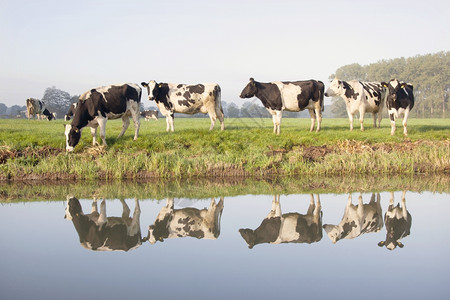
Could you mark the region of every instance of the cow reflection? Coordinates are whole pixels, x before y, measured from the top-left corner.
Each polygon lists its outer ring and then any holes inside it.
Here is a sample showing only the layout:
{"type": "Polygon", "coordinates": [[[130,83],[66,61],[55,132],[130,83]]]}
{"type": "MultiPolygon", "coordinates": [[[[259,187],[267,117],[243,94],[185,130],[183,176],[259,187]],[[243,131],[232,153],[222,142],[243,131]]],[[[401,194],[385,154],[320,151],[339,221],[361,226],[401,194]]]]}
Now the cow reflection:
{"type": "Polygon", "coordinates": [[[352,198],[351,194],[349,195],[348,202],[345,209],[344,215],[341,221],[338,225],[325,224],[323,227],[331,241],[334,243],[342,239],[352,239],[366,233],[375,232],[380,231],[383,226],[382,211],[380,201],[380,195],[378,192],[375,199],[375,195],[373,192],[369,204],[363,204],[362,195],[358,196],[358,205],[352,205],[352,198]]]}
{"type": "Polygon", "coordinates": [[[412,223],[412,218],[406,207],[405,192],[404,190],[402,194],[401,207],[399,202],[394,208],[394,195],[391,191],[391,195],[388,210],[385,214],[386,236],[386,240],[378,243],[379,247],[386,246],[386,248],[390,250],[394,250],[397,246],[403,248],[404,246],[399,240],[409,235],[412,223]]]}
{"type": "Polygon", "coordinates": [[[319,195],[317,195],[317,206],[315,203],[312,193],[310,196],[310,204],[306,215],[295,213],[291,213],[281,214],[280,197],[279,195],[274,196],[271,210],[258,228],[254,230],[250,229],[240,229],[239,232],[251,250],[256,245],[266,243],[272,244],[289,243],[313,243],[322,240],[322,218],[321,205],[319,195]]]}
{"type": "Polygon", "coordinates": [[[166,206],[163,207],[159,213],[154,224],[149,226],[147,239],[151,244],[155,244],[158,241],[162,242],[166,239],[170,238],[189,237],[194,237],[200,239],[217,239],[220,233],[220,221],[223,208],[223,196],[217,204],[213,198],[208,209],[185,208],[179,209],[174,209],[174,198],[168,198],[166,206]]]}
{"type": "Polygon", "coordinates": [[[80,203],[78,199],[74,197],[68,196],[67,201],[66,214],[65,218],[72,221],[80,239],[80,243],[85,249],[100,251],[126,251],[134,249],[138,247],[142,244],[140,225],[140,209],[138,200],[135,198],[135,210],[132,218],[130,218],[130,210],[125,201],[120,199],[123,207],[122,217],[107,217],[106,212],[106,203],[104,199],[100,205],[100,214],[98,211],[96,198],[92,204],[91,214],[84,214],[80,203]]]}

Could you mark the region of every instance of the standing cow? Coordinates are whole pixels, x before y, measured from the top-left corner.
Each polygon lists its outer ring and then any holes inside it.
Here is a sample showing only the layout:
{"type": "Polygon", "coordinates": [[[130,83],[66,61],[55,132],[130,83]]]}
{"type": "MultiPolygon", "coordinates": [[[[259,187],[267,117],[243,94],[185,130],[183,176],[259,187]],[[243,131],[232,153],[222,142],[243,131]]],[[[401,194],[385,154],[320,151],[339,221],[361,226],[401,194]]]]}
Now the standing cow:
{"type": "Polygon", "coordinates": [[[224,130],[224,116],[221,103],[221,90],[219,85],[214,83],[190,85],[170,83],[157,83],[153,79],[147,83],[145,82],[140,83],[147,89],[149,101],[155,100],[157,106],[162,115],[166,117],[167,126],[165,130],[174,132],[174,113],[194,114],[198,113],[209,114],[211,121],[210,130],[213,130],[217,117],[221,124],[221,130],[224,130]]]}
{"type": "Polygon", "coordinates": [[[388,89],[386,103],[391,124],[391,135],[394,135],[396,129],[395,120],[402,115],[404,116],[403,121],[403,132],[406,137],[407,135],[407,121],[410,110],[414,107],[414,103],[413,86],[404,82],[399,81],[396,79],[392,79],[387,83],[383,82],[382,85],[388,89]]]}
{"type": "Polygon", "coordinates": [[[347,113],[350,121],[350,130],[353,131],[353,115],[359,112],[360,116],[360,123],[361,131],[364,131],[363,121],[365,113],[372,113],[374,126],[376,129],[377,125],[377,116],[378,118],[378,127],[380,127],[380,123],[382,119],[382,111],[386,95],[386,91],[382,84],[378,82],[364,82],[352,80],[353,81],[342,81],[335,78],[331,83],[325,94],[328,97],[340,97],[345,101],[347,113]]]}
{"type": "Polygon", "coordinates": [[[149,121],[151,119],[158,120],[158,111],[156,110],[143,110],[145,111],[141,112],[141,116],[145,118],[145,121],[149,121]]]}
{"type": "Polygon", "coordinates": [[[107,120],[121,118],[123,123],[122,130],[118,137],[119,138],[124,134],[130,123],[129,118],[132,117],[134,122],[135,130],[134,141],[138,138],[140,123],[140,118],[139,109],[142,89],[137,85],[132,83],[127,83],[123,84],[96,88],[86,92],[80,96],[71,125],[66,125],[66,151],[72,151],[79,141],[81,136],[81,129],[87,126],[91,127],[91,132],[93,136],[93,145],[97,144],[95,139],[97,127],[100,127],[100,136],[104,145],[106,146],[106,124],[107,120]]]}
{"type": "Polygon", "coordinates": [[[79,236],[80,244],[86,249],[98,251],[127,251],[132,250],[138,247],[142,244],[142,240],[140,226],[140,214],[141,212],[138,200],[135,198],[135,208],[132,219],[130,216],[130,209],[124,200],[121,200],[123,210],[122,217],[107,217],[106,212],[106,204],[104,199],[100,206],[100,213],[98,212],[97,201],[95,198],[92,204],[92,209],[90,214],[84,214],[80,203],[78,199],[68,195],[65,218],[72,221],[75,228],[79,236]]]}
{"type": "Polygon", "coordinates": [[[200,239],[217,239],[220,233],[220,223],[223,207],[223,197],[217,204],[213,198],[208,209],[185,208],[179,209],[174,209],[174,198],[167,198],[167,204],[160,211],[154,224],[149,226],[147,239],[151,244],[155,244],[158,241],[163,242],[166,238],[193,237],[200,239]]]}
{"type": "Polygon", "coordinates": [[[262,83],[250,78],[250,81],[241,93],[240,98],[248,98],[257,97],[272,116],[274,127],[274,133],[280,134],[280,128],[283,111],[299,112],[308,109],[311,117],[311,124],[310,131],[314,130],[316,118],[317,118],[317,133],[321,129],[322,113],[324,109],[324,85],[321,81],[311,80],[306,81],[284,82],[277,81],[268,83],[262,83]]]}
{"type": "Polygon", "coordinates": [[[32,118],[31,117],[35,118],[37,116],[38,120],[42,115],[44,116],[50,121],[54,119],[55,119],[54,115],[48,111],[48,110],[45,106],[44,102],[37,99],[31,98],[30,98],[26,100],[27,114],[28,119],[32,118]]]}
{"type": "Polygon", "coordinates": [[[412,218],[406,207],[406,203],[405,196],[406,192],[404,190],[402,194],[401,206],[399,202],[396,207],[394,204],[394,194],[391,192],[390,200],[388,210],[385,214],[386,237],[385,241],[378,242],[378,246],[382,247],[385,246],[389,250],[394,250],[397,246],[403,248],[404,246],[399,240],[406,237],[410,235],[410,231],[412,223],[412,218]]]}
{"type": "Polygon", "coordinates": [[[272,204],[272,208],[268,215],[257,229],[239,229],[241,235],[246,242],[250,250],[256,245],[266,243],[272,244],[289,243],[306,243],[310,244],[322,240],[322,218],[321,205],[319,195],[317,195],[317,205],[315,204],[313,195],[311,193],[310,198],[310,204],[306,215],[295,213],[291,213],[281,214],[280,195],[275,195],[272,204]]]}
{"type": "Polygon", "coordinates": [[[343,217],[338,225],[325,224],[323,227],[331,241],[334,243],[342,239],[352,239],[366,233],[375,232],[380,231],[383,226],[382,211],[380,201],[380,195],[378,193],[375,201],[375,195],[373,192],[369,204],[363,204],[362,195],[358,196],[358,205],[352,205],[352,197],[350,193],[343,217]]]}

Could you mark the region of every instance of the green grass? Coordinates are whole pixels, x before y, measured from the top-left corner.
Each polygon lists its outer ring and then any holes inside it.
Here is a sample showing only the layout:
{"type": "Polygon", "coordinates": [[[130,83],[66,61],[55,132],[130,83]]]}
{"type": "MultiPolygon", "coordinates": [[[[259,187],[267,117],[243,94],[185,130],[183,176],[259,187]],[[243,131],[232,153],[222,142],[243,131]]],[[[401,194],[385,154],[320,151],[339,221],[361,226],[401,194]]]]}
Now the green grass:
{"type": "Polygon", "coordinates": [[[108,121],[106,133],[108,146],[107,150],[91,146],[92,139],[88,127],[83,131],[82,138],[74,153],[65,154],[64,121],[10,120],[0,120],[0,179],[43,178],[109,179],[153,177],[244,176],[319,174],[329,175],[348,174],[382,174],[444,173],[450,171],[449,153],[450,121],[443,119],[411,119],[408,123],[408,138],[403,137],[399,120],[396,136],[390,136],[390,120],[383,120],[380,129],[373,129],[371,117],[366,119],[364,132],[359,131],[359,126],[355,120],[354,131],[350,133],[348,119],[324,119],[321,132],[308,132],[310,119],[282,119],[281,136],[272,134],[273,125],[270,119],[225,119],[226,130],[221,132],[217,123],[214,131],[209,131],[209,118],[184,119],[179,117],[175,122],[175,132],[167,134],[165,120],[144,122],[142,118],[139,140],[133,142],[134,128],[132,123],[122,138],[116,139],[122,125],[120,120],[108,121]],[[327,149],[326,155],[314,154],[321,146],[327,149]],[[312,157],[307,153],[313,150],[312,157]]]}

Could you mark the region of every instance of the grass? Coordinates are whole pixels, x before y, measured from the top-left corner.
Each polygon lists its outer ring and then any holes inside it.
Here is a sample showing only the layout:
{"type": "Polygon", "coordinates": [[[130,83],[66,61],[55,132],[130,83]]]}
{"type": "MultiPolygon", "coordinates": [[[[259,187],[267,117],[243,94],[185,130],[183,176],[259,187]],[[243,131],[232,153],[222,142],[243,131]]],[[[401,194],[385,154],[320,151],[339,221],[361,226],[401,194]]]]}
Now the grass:
{"type": "Polygon", "coordinates": [[[132,123],[122,138],[116,138],[121,129],[121,120],[107,121],[107,138],[108,148],[92,147],[89,129],[85,128],[80,142],[73,153],[65,154],[64,121],[0,120],[0,179],[111,179],[156,177],[160,178],[218,176],[313,175],[447,173],[450,169],[450,121],[443,119],[411,119],[408,123],[408,138],[403,137],[400,121],[396,136],[390,136],[390,120],[383,120],[380,129],[373,129],[371,119],[366,119],[364,132],[359,131],[355,120],[354,131],[350,133],[348,119],[324,119],[321,132],[308,132],[310,119],[282,119],[281,136],[272,134],[272,123],[270,119],[225,119],[226,130],[221,132],[217,123],[215,130],[209,131],[209,118],[184,119],[179,117],[175,122],[175,132],[167,134],[165,120],[141,122],[140,138],[133,142],[134,128],[132,123]]]}

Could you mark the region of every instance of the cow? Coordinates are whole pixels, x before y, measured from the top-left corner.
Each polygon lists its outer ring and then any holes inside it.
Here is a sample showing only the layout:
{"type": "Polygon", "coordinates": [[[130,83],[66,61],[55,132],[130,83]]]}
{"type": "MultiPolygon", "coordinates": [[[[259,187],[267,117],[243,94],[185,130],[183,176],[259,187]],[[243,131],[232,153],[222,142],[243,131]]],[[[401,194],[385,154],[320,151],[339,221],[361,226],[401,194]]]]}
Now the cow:
{"type": "Polygon", "coordinates": [[[35,118],[37,116],[38,120],[42,114],[44,116],[48,119],[48,121],[55,119],[54,115],[51,113],[49,111],[45,106],[44,102],[37,99],[31,98],[30,98],[26,100],[27,114],[28,119],[32,118],[31,117],[35,118]]]}
{"type": "Polygon", "coordinates": [[[256,230],[248,229],[239,229],[240,234],[245,241],[250,249],[259,244],[267,243],[271,244],[290,243],[306,243],[310,244],[322,240],[322,218],[321,205],[319,195],[316,196],[317,200],[317,205],[314,203],[314,195],[310,194],[310,204],[306,215],[295,213],[291,213],[281,214],[280,195],[275,195],[272,204],[272,209],[256,230]]]}
{"type": "Polygon", "coordinates": [[[219,85],[215,83],[190,85],[185,84],[167,83],[159,83],[152,80],[147,83],[142,81],[141,85],[147,89],[149,101],[155,101],[158,108],[162,115],[166,117],[166,131],[174,131],[174,113],[194,114],[198,113],[209,114],[211,122],[210,130],[213,130],[217,117],[221,124],[221,130],[224,130],[224,116],[221,101],[221,89],[219,85]]]}
{"type": "Polygon", "coordinates": [[[223,197],[217,204],[213,198],[208,209],[198,209],[189,207],[180,209],[174,209],[174,198],[168,198],[166,204],[159,213],[154,224],[149,226],[147,239],[152,245],[158,242],[162,242],[166,239],[184,237],[194,237],[198,239],[217,239],[220,234],[220,223],[223,207],[223,197]]]}
{"type": "Polygon", "coordinates": [[[156,110],[146,110],[142,112],[141,111],[141,116],[145,118],[145,121],[149,121],[151,119],[158,120],[158,111],[156,110]]]}
{"type": "Polygon", "coordinates": [[[91,127],[91,132],[93,136],[93,145],[97,144],[95,139],[97,127],[100,127],[100,136],[105,147],[106,145],[106,124],[107,120],[112,119],[122,118],[123,126],[118,138],[124,134],[130,123],[129,118],[131,116],[134,122],[135,130],[134,141],[138,138],[140,123],[139,109],[142,90],[137,84],[129,83],[114,85],[96,88],[86,92],[80,96],[73,119],[70,125],[65,125],[66,145],[66,151],[72,151],[79,141],[81,136],[81,129],[87,126],[91,127]]]}
{"type": "Polygon", "coordinates": [[[308,109],[311,117],[311,124],[310,131],[314,130],[316,118],[317,118],[317,133],[321,129],[322,113],[324,109],[324,86],[323,82],[314,80],[287,82],[276,81],[267,83],[258,82],[251,78],[250,81],[242,91],[239,98],[248,98],[257,97],[272,116],[274,128],[273,132],[280,135],[280,128],[283,111],[299,112],[308,109]]]}
{"type": "Polygon", "coordinates": [[[358,198],[358,205],[352,205],[352,197],[350,193],[343,217],[338,225],[325,224],[323,227],[333,244],[342,239],[352,239],[366,233],[375,232],[379,232],[383,226],[382,211],[380,201],[380,194],[378,193],[375,201],[375,193],[373,193],[369,204],[363,204],[362,195],[360,194],[358,198]]]}
{"type": "Polygon", "coordinates": [[[386,105],[387,107],[391,125],[391,135],[394,135],[396,130],[395,119],[403,115],[403,129],[404,136],[407,136],[407,121],[409,113],[414,106],[413,85],[400,81],[396,79],[392,79],[387,83],[382,81],[382,85],[387,88],[387,96],[386,105]]]}
{"type": "Polygon", "coordinates": [[[402,194],[401,206],[399,202],[396,207],[394,204],[394,194],[395,193],[391,192],[390,200],[388,210],[385,214],[386,237],[385,241],[378,242],[378,246],[381,247],[385,246],[389,250],[394,250],[397,246],[403,248],[404,246],[399,240],[406,237],[410,235],[410,231],[412,223],[412,218],[406,207],[406,203],[405,196],[406,192],[404,190],[402,194]]]}
{"type": "Polygon", "coordinates": [[[77,106],[77,103],[72,103],[69,108],[68,112],[66,113],[64,119],[66,120],[64,121],[69,121],[74,114],[76,110],[77,106]]]}
{"type": "Polygon", "coordinates": [[[328,97],[340,97],[345,101],[346,109],[350,123],[350,131],[353,131],[353,115],[359,112],[360,126],[361,131],[364,131],[363,121],[365,113],[372,113],[373,118],[374,128],[380,127],[380,125],[382,118],[382,112],[386,95],[386,91],[382,84],[378,82],[365,82],[353,80],[351,81],[342,81],[336,78],[331,83],[325,94],[328,97]],[[377,124],[377,118],[378,120],[378,127],[377,124]]]}
{"type": "Polygon", "coordinates": [[[139,201],[135,198],[135,208],[132,219],[130,216],[130,209],[124,200],[120,200],[123,208],[123,212],[121,217],[107,217],[105,199],[100,203],[100,213],[98,212],[97,199],[94,198],[92,205],[91,213],[87,214],[83,213],[82,207],[78,199],[72,196],[67,196],[67,201],[65,219],[71,220],[78,234],[81,246],[86,249],[97,251],[127,251],[135,249],[141,245],[143,241],[140,228],[140,211],[139,201]]]}

